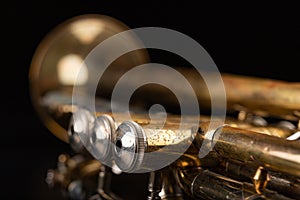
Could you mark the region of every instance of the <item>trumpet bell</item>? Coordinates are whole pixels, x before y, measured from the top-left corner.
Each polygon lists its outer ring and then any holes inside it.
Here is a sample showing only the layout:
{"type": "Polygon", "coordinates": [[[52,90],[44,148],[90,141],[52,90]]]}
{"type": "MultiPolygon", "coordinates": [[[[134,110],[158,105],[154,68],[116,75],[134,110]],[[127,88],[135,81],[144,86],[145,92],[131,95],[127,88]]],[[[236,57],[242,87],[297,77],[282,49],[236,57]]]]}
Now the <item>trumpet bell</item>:
{"type": "MultiPolygon", "coordinates": [[[[77,86],[86,84],[89,78],[89,74],[93,73],[86,68],[84,64],[85,57],[98,45],[106,39],[116,34],[129,29],[126,25],[115,19],[104,15],[89,14],[75,17],[68,20],[59,25],[45,37],[35,51],[30,68],[29,77],[32,102],[38,114],[48,129],[61,140],[68,142],[68,137],[67,132],[69,115],[63,116],[66,113],[72,113],[72,106],[66,106],[67,104],[71,105],[72,89],[75,83],[77,86]],[[55,112],[51,111],[52,106],[56,106],[55,112]],[[60,104],[66,105],[62,107],[56,107],[60,104]]],[[[148,55],[146,49],[140,49],[126,54],[120,57],[108,67],[121,66],[124,70],[148,61],[148,55]]],[[[135,44],[136,38],[132,37],[122,45],[126,45],[126,42],[135,44]]]]}

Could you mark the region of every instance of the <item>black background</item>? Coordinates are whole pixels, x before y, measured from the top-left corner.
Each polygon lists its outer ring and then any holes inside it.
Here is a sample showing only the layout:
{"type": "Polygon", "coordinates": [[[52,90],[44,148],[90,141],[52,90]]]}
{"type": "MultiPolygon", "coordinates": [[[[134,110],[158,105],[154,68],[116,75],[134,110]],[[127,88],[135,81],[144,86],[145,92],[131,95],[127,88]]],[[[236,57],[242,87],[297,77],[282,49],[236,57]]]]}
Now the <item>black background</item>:
{"type": "MultiPolygon", "coordinates": [[[[28,79],[29,66],[36,47],[45,35],[61,22],[74,16],[90,13],[109,15],[123,22],[132,28],[147,26],[155,26],[173,29],[184,33],[198,41],[210,54],[221,72],[226,72],[292,81],[299,81],[299,75],[297,71],[300,65],[300,15],[295,5],[270,4],[266,5],[234,4],[216,4],[208,5],[192,3],[185,1],[178,3],[170,1],[159,2],[147,1],[140,1],[136,3],[111,1],[106,2],[98,0],[92,1],[87,0],[77,1],[45,1],[12,1],[7,5],[1,5],[2,19],[2,50],[1,93],[2,105],[1,114],[4,119],[1,124],[3,138],[1,144],[1,184],[1,196],[10,197],[5,199],[59,199],[59,195],[48,189],[44,181],[47,169],[55,167],[57,154],[70,151],[68,146],[56,138],[43,126],[32,107],[29,94],[28,79]]],[[[144,197],[146,178],[121,182],[129,194],[137,191],[137,199],[144,197]]]]}

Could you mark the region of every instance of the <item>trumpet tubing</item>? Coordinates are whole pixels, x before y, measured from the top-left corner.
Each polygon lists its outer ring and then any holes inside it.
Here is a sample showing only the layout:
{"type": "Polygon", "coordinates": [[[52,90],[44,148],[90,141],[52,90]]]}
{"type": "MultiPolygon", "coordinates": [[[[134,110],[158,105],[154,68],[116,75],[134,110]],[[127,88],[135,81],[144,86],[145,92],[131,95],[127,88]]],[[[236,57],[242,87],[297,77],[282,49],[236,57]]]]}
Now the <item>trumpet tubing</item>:
{"type": "MultiPolygon", "coordinates": [[[[95,90],[95,111],[80,103],[90,97],[84,85],[89,83],[89,78],[93,77],[95,71],[88,71],[84,59],[98,44],[111,36],[129,29],[126,25],[110,17],[99,15],[85,15],[68,21],[57,28],[42,42],[33,58],[29,79],[32,99],[38,114],[49,130],[60,139],[70,144],[76,156],[62,155],[58,157],[58,169],[49,170],[46,181],[51,186],[58,186],[66,190],[69,199],[101,199],[118,200],[122,199],[122,194],[114,194],[110,188],[111,176],[122,173],[143,173],[149,175],[148,192],[148,199],[183,200],[202,199],[297,199],[300,195],[300,132],[299,128],[300,110],[300,83],[296,83],[230,74],[221,74],[226,94],[227,112],[225,118],[210,115],[212,98],[205,82],[194,68],[172,67],[187,79],[194,91],[190,92],[186,85],[182,85],[180,93],[187,101],[195,96],[204,114],[194,115],[187,113],[179,114],[170,110],[181,111],[177,100],[172,93],[166,93],[166,88],[160,87],[154,84],[139,88],[139,92],[130,103],[131,108],[130,112],[119,102],[112,102],[110,98],[116,84],[123,75],[135,66],[149,62],[149,56],[145,48],[125,54],[110,65],[95,90]],[[148,108],[159,98],[167,112],[148,112],[148,108]],[[80,89],[80,99],[74,99],[72,91],[76,87],[80,89]],[[112,107],[117,107],[118,112],[113,112],[112,107]],[[82,73],[77,77],[80,68],[82,73]]],[[[141,47],[138,38],[133,36],[119,45],[123,46],[130,45],[141,47]]],[[[131,88],[135,86],[135,76],[123,83],[131,88]]],[[[176,82],[170,75],[162,78],[168,83],[176,82]]],[[[160,75],[158,68],[154,68],[153,74],[160,75]]],[[[214,97],[221,101],[223,95],[214,97]]],[[[215,109],[219,109],[219,103],[215,109]]]]}

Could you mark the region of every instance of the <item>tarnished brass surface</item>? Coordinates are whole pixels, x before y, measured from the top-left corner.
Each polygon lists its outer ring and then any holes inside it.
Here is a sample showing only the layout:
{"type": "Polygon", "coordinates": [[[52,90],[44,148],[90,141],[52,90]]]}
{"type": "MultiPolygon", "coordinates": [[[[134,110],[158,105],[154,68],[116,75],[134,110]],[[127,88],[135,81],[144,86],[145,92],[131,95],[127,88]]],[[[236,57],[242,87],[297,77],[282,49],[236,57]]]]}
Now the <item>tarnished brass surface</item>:
{"type": "MultiPolygon", "coordinates": [[[[262,116],[271,116],[296,121],[299,119],[300,103],[300,83],[295,82],[295,83],[277,80],[245,76],[223,73],[221,74],[226,92],[227,107],[229,111],[243,110],[262,116]]],[[[155,102],[157,96],[161,96],[160,101],[166,108],[176,108],[179,106],[176,99],[162,87],[153,85],[140,88],[140,95],[135,98],[136,103],[147,107],[155,102]]],[[[210,110],[210,101],[211,97],[204,81],[196,70],[191,68],[173,67],[178,71],[185,76],[193,88],[202,109],[210,110]]],[[[108,82],[116,82],[123,72],[119,71],[112,71],[110,78],[101,89],[108,93],[113,90],[113,85],[108,82]]],[[[186,97],[187,99],[191,98],[195,94],[186,92],[186,97]]],[[[182,88],[183,91],[189,91],[188,88],[182,88]]],[[[135,84],[134,82],[128,82],[128,85],[135,84]]]]}
{"type": "MultiPolygon", "coordinates": [[[[69,77],[83,60],[96,45],[110,36],[128,29],[126,25],[110,17],[99,15],[87,15],[75,18],[59,26],[42,41],[32,60],[29,77],[32,101],[39,115],[49,130],[60,139],[70,143],[71,148],[78,154],[72,157],[64,154],[59,156],[57,170],[49,170],[46,181],[51,186],[59,186],[66,190],[67,197],[71,199],[80,199],[97,200],[102,199],[117,200],[121,199],[110,191],[111,173],[120,173],[120,167],[125,172],[130,172],[143,167],[154,170],[153,161],[168,164],[164,168],[150,172],[148,187],[148,200],[159,199],[171,200],[208,199],[277,199],[281,200],[300,199],[300,148],[298,135],[300,128],[300,83],[221,73],[226,93],[227,113],[224,121],[216,117],[212,120],[210,116],[212,98],[202,76],[194,68],[173,67],[188,80],[194,90],[182,87],[180,93],[184,94],[187,101],[196,95],[201,111],[201,116],[185,116],[184,124],[179,114],[180,106],[174,95],[159,85],[151,84],[141,87],[130,101],[132,108],[130,117],[124,113],[112,113],[110,98],[116,83],[131,68],[149,61],[148,52],[142,48],[124,55],[114,61],[101,78],[101,87],[95,89],[95,97],[85,96],[86,91],[82,91],[82,98],[96,98],[96,114],[72,102],[72,94],[75,77],[69,77]],[[156,114],[149,116],[148,111],[150,106],[158,101],[167,110],[167,116],[156,114]],[[83,119],[76,133],[74,116],[76,112],[83,119]],[[203,144],[210,151],[204,158],[198,156],[203,144]],[[124,135],[132,137],[123,149],[122,140],[124,135]],[[67,58],[73,58],[72,62],[61,68],[61,62],[65,62],[67,58]],[[152,152],[159,152],[159,156],[150,157],[152,152]],[[210,122],[215,129],[208,129],[210,122]],[[118,154],[121,150],[123,154],[118,154]]],[[[137,38],[133,37],[122,45],[139,43],[137,38]]],[[[134,78],[124,84],[129,87],[137,85],[134,78]]],[[[164,76],[165,81],[173,83],[172,77],[164,76]]],[[[213,98],[222,99],[222,95],[217,93],[213,98]]],[[[161,72],[153,70],[153,75],[161,72]]],[[[209,77],[215,74],[204,73],[209,77]]],[[[83,86],[87,81],[81,81],[83,86]]]]}
{"type": "MultiPolygon", "coordinates": [[[[300,177],[300,146],[298,141],[292,141],[284,140],[280,138],[267,135],[243,129],[235,128],[229,126],[225,126],[221,128],[219,133],[215,133],[219,136],[215,142],[214,150],[221,156],[238,160],[245,161],[243,162],[252,161],[259,162],[262,166],[290,174],[296,176],[300,177]]],[[[202,123],[199,128],[196,141],[200,144],[203,139],[208,128],[208,123],[202,123]]]]}
{"type": "MultiPolygon", "coordinates": [[[[231,178],[237,180],[245,182],[253,182],[253,178],[256,172],[259,167],[259,163],[251,162],[246,163],[235,160],[229,159],[222,159],[222,161],[219,160],[219,166],[212,169],[212,170],[223,175],[231,178]]],[[[296,199],[300,196],[300,180],[296,176],[284,174],[277,171],[269,170],[267,172],[269,175],[269,180],[266,186],[268,188],[280,192],[280,193],[296,199]]]]}
{"type": "Polygon", "coordinates": [[[207,199],[211,200],[222,199],[220,200],[231,199],[241,200],[248,199],[262,199],[285,200],[290,200],[291,198],[286,197],[277,193],[277,192],[269,190],[265,190],[262,194],[257,194],[252,183],[240,182],[221,175],[208,170],[204,170],[200,168],[192,168],[190,169],[175,169],[179,183],[186,193],[193,197],[197,199],[207,199]]]}
{"type": "Polygon", "coordinates": [[[275,80],[241,76],[224,74],[222,77],[225,85],[226,91],[227,100],[229,105],[229,108],[234,109],[238,105],[245,107],[247,111],[263,116],[279,116],[286,119],[298,121],[299,117],[296,111],[300,111],[300,84],[275,80]]]}

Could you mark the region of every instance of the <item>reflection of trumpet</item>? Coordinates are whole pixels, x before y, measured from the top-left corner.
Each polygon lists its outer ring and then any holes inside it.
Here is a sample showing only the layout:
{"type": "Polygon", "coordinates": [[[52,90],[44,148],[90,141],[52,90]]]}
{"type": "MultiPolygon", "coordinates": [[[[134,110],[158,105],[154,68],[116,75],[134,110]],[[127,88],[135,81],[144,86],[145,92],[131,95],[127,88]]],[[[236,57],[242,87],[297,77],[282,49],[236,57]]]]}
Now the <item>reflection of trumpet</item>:
{"type": "MultiPolygon", "coordinates": [[[[59,160],[61,170],[49,171],[48,183],[59,183],[69,191],[69,196],[74,199],[119,199],[109,191],[109,177],[113,171],[118,172],[145,171],[156,168],[153,156],[162,167],[149,175],[149,199],[186,199],[190,198],[215,199],[286,199],[295,198],[299,195],[300,159],[299,134],[300,84],[225,74],[222,74],[227,97],[228,115],[224,123],[209,123],[211,119],[208,115],[196,116],[186,116],[185,123],[181,124],[181,117],[175,113],[166,115],[155,113],[152,117],[145,113],[145,109],[150,107],[155,101],[158,95],[165,97],[160,99],[166,110],[178,110],[178,103],[174,97],[163,88],[153,85],[140,88],[140,92],[132,102],[133,109],[130,120],[122,111],[122,104],[119,113],[111,114],[110,103],[107,99],[119,78],[131,68],[148,61],[148,55],[145,49],[131,52],[122,56],[112,63],[101,80],[101,89],[97,90],[96,107],[100,108],[100,113],[93,113],[83,107],[72,103],[72,88],[75,83],[80,86],[87,83],[92,72],[88,71],[82,63],[85,57],[96,45],[110,36],[128,29],[125,25],[111,18],[97,15],[89,15],[76,18],[63,24],[44,40],[34,56],[30,73],[32,100],[39,114],[51,132],[62,140],[68,142],[84,161],[75,163],[78,159],[61,156],[59,160]],[[206,157],[200,158],[201,148],[211,150],[206,157]],[[87,191],[79,194],[74,193],[76,187],[87,191]],[[208,124],[213,124],[214,129],[209,129],[208,124]],[[66,160],[71,162],[65,166],[66,160]],[[79,170],[79,174],[71,175],[79,170]],[[122,66],[121,71],[117,66],[122,66]],[[74,179],[79,179],[80,183],[74,179]]],[[[201,107],[209,113],[211,100],[205,83],[193,69],[181,68],[174,68],[186,77],[193,88],[201,107]]],[[[137,38],[133,37],[120,45],[138,43],[137,38]]],[[[193,94],[185,93],[187,99],[193,94]]],[[[83,90],[81,98],[86,98],[83,90]]],[[[131,80],[128,85],[135,83],[131,80]]]]}

